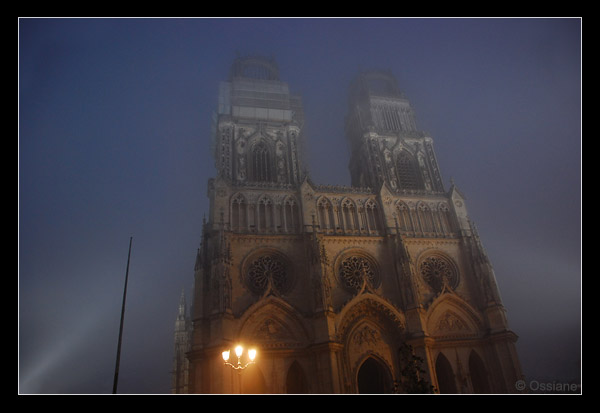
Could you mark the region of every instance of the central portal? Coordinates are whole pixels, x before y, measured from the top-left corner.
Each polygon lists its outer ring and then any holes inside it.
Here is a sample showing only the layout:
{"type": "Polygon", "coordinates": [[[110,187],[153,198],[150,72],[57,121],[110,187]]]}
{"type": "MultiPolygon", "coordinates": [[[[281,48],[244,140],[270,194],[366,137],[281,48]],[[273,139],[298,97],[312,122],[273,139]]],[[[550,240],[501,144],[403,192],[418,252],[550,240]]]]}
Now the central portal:
{"type": "Polygon", "coordinates": [[[382,363],[371,357],[369,357],[361,366],[358,372],[357,379],[358,393],[365,394],[378,394],[391,393],[392,385],[391,375],[388,368],[382,363]]]}

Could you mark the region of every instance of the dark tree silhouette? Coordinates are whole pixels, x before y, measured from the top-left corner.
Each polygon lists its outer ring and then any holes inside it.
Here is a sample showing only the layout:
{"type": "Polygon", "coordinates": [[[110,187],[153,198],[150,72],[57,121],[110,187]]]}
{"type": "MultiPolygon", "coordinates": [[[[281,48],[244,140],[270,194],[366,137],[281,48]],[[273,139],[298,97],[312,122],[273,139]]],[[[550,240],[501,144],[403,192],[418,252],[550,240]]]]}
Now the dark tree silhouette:
{"type": "Polygon", "coordinates": [[[397,393],[420,394],[428,394],[434,392],[434,388],[422,375],[427,372],[421,367],[424,361],[422,358],[415,355],[412,346],[404,342],[399,349],[399,355],[400,363],[402,367],[401,372],[401,379],[394,382],[394,392],[397,393]]]}

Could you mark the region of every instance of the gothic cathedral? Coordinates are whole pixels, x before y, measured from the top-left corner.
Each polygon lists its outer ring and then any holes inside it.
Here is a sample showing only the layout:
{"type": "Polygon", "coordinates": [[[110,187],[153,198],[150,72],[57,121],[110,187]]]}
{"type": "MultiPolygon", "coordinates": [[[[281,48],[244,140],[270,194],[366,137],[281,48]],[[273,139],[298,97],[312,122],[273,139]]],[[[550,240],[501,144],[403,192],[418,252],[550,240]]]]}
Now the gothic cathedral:
{"type": "Polygon", "coordinates": [[[280,80],[276,63],[270,59],[246,57],[234,61],[229,80],[220,84],[218,109],[213,132],[217,177],[208,181],[209,210],[196,260],[193,299],[189,317],[183,295],[176,324],[173,393],[385,393],[400,392],[469,393],[512,393],[522,374],[515,347],[517,336],[509,329],[491,265],[465,207],[465,199],[453,183],[447,192],[443,185],[431,137],[418,130],[412,108],[390,73],[377,71],[361,73],[352,84],[345,132],[351,149],[350,167],[352,187],[312,183],[302,159],[303,111],[301,98],[290,94],[288,84],[280,80]],[[221,353],[239,344],[257,349],[257,358],[244,369],[236,370],[225,364],[221,353]]]}

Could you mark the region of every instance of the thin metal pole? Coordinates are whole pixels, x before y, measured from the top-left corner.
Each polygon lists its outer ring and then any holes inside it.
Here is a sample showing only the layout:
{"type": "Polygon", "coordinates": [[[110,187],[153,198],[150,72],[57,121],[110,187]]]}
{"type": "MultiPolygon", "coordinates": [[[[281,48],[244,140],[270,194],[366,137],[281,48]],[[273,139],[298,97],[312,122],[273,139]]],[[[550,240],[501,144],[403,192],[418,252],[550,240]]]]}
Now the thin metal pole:
{"type": "Polygon", "coordinates": [[[130,237],[129,249],[127,263],[125,282],[124,288],[122,305],[120,323],[120,324],[117,353],[112,393],[115,394],[117,393],[118,376],[119,372],[120,358],[122,337],[123,329],[126,298],[128,278],[130,259],[131,250],[132,242],[132,237],[130,237]]]}

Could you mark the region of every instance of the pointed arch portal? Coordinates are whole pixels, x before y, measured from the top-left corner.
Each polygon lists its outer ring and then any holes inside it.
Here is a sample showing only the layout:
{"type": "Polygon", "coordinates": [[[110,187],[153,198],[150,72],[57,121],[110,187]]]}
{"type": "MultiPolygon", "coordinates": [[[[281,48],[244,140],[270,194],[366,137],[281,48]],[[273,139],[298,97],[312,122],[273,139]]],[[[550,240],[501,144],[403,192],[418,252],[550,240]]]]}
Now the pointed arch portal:
{"type": "Polygon", "coordinates": [[[446,394],[453,394],[457,393],[457,389],[454,376],[454,373],[451,365],[447,358],[441,352],[437,358],[435,365],[436,375],[437,373],[438,387],[439,393],[446,394]]]}
{"type": "Polygon", "coordinates": [[[290,367],[287,374],[286,383],[286,393],[291,394],[303,394],[308,393],[307,381],[303,371],[301,367],[295,360],[290,367]]]}
{"type": "Polygon", "coordinates": [[[483,362],[475,351],[471,351],[469,359],[469,371],[472,383],[474,393],[483,394],[490,393],[490,388],[486,370],[483,362]]]}
{"type": "Polygon", "coordinates": [[[357,376],[357,381],[358,393],[365,394],[380,394],[391,393],[392,387],[392,382],[391,375],[387,366],[372,357],[369,357],[364,361],[359,370],[357,376]]]}
{"type": "Polygon", "coordinates": [[[263,394],[268,393],[267,388],[264,377],[259,367],[255,364],[250,364],[241,374],[241,394],[263,394]]]}

